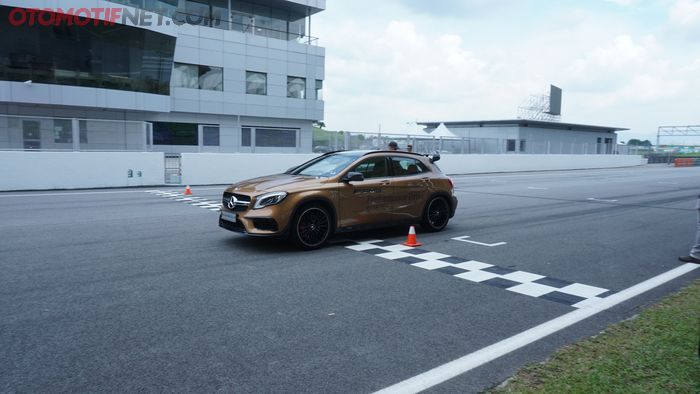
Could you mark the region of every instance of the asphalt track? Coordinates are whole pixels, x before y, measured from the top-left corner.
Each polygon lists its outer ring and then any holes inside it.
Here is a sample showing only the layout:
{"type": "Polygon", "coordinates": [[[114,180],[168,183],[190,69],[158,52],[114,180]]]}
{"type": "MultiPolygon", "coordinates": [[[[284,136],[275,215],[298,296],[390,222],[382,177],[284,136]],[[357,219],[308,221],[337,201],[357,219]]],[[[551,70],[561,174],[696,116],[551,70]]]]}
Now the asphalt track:
{"type": "MultiPolygon", "coordinates": [[[[0,193],[0,392],[319,392],[372,392],[387,388],[577,310],[565,302],[523,294],[347,248],[365,240],[382,240],[385,246],[403,242],[406,228],[396,228],[335,238],[326,248],[303,253],[282,242],[235,235],[217,227],[218,212],[145,192],[149,189],[0,193]]],[[[445,232],[418,235],[424,250],[462,259],[608,290],[600,298],[615,294],[682,265],[675,258],[688,252],[696,228],[695,203],[700,187],[700,169],[649,166],[621,169],[464,176],[454,176],[460,207],[445,232]]],[[[528,344],[429,387],[428,392],[480,392],[507,379],[524,363],[543,360],[559,347],[599,332],[611,323],[633,316],[643,307],[700,276],[698,268],[528,344]]],[[[194,188],[195,196],[218,202],[223,187],[194,188]]]]}

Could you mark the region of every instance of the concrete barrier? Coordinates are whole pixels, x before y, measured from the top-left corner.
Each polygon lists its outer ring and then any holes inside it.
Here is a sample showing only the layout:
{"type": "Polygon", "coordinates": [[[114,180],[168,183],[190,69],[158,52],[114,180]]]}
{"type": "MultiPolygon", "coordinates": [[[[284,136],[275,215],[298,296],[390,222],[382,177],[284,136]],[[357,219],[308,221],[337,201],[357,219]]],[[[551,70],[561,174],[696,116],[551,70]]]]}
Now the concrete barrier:
{"type": "Polygon", "coordinates": [[[248,154],[200,153],[183,153],[181,157],[182,179],[183,184],[195,185],[210,184],[228,184],[255,177],[284,172],[289,168],[298,165],[320,155],[318,154],[276,154],[252,153],[248,154]]]}
{"type": "Polygon", "coordinates": [[[0,190],[37,190],[134,186],[161,185],[164,180],[164,154],[156,152],[37,152],[15,151],[0,151],[0,190]],[[128,178],[128,170],[132,170],[133,177],[128,178]]]}
{"type": "MultiPolygon", "coordinates": [[[[35,190],[164,185],[164,154],[157,152],[46,152],[0,151],[0,190],[35,190]],[[128,177],[129,169],[133,170],[133,178],[128,177]],[[143,176],[138,176],[139,170],[143,176]]],[[[444,155],[438,164],[446,174],[458,174],[585,169],[625,167],[641,165],[647,163],[641,156],[621,155],[444,155]]],[[[313,158],[319,154],[266,154],[182,153],[181,158],[182,184],[196,185],[215,184],[228,184],[254,177],[283,172],[290,167],[295,166],[313,158]]]]}

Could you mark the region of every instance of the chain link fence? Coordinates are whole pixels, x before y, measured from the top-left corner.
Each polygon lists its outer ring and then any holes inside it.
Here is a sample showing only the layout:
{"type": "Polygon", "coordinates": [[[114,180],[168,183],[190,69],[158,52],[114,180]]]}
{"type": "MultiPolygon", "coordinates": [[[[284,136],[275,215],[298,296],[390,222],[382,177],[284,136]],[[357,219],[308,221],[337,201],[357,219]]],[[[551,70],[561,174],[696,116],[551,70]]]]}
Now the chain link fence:
{"type": "Polygon", "coordinates": [[[423,153],[439,152],[443,154],[578,154],[585,155],[596,154],[611,155],[616,154],[629,155],[640,154],[635,147],[623,145],[606,143],[594,143],[555,141],[537,141],[514,139],[417,136],[394,134],[349,132],[345,131],[328,131],[320,129],[315,129],[313,135],[313,152],[320,153],[338,150],[373,150],[386,148],[391,141],[397,142],[400,150],[406,150],[410,144],[414,152],[423,153]]]}

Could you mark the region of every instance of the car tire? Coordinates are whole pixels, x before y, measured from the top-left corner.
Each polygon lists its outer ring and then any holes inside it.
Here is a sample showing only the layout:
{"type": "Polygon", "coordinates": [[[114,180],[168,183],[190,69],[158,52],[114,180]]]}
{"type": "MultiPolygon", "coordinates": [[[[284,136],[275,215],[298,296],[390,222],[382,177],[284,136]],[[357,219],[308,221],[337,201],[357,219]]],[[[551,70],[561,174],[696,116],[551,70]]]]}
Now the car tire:
{"type": "Polygon", "coordinates": [[[433,232],[441,231],[446,227],[449,220],[450,207],[449,204],[445,198],[440,196],[436,196],[431,198],[425,206],[422,221],[422,226],[426,231],[433,232]]]}
{"type": "Polygon", "coordinates": [[[292,222],[291,237],[293,242],[302,249],[307,250],[317,249],[324,245],[331,235],[333,222],[330,214],[326,208],[319,204],[306,205],[297,210],[292,222]]]}

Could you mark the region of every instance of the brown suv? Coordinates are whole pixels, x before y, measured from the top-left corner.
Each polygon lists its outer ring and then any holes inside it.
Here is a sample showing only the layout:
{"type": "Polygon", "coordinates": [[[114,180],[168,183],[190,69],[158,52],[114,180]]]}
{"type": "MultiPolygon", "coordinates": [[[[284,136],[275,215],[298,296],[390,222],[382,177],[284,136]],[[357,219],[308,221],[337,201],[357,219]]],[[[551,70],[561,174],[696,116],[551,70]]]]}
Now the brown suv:
{"type": "Polygon", "coordinates": [[[283,174],[272,175],[239,182],[227,188],[223,195],[223,205],[218,225],[229,230],[256,236],[290,236],[301,248],[310,249],[320,247],[335,232],[352,231],[375,227],[420,223],[427,231],[441,231],[455,212],[457,204],[452,182],[434,163],[440,156],[425,156],[413,153],[394,151],[342,151],[327,153],[289,170],[283,174]]]}

